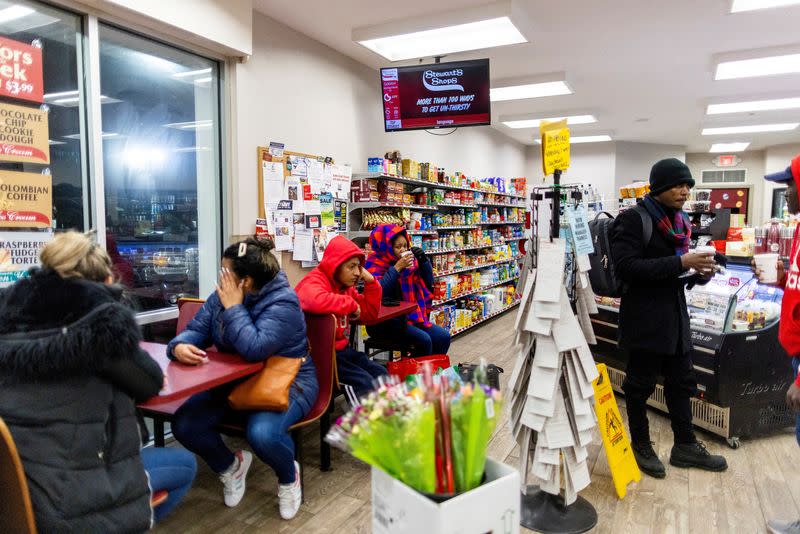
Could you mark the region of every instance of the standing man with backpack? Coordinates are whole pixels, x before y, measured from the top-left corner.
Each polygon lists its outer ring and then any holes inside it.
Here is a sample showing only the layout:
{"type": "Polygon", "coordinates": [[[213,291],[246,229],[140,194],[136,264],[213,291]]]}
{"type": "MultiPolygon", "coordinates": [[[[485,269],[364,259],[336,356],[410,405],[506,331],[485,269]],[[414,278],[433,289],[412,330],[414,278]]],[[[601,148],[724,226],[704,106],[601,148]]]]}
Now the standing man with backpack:
{"type": "Polygon", "coordinates": [[[677,158],[663,159],[652,166],[650,177],[650,192],[635,208],[624,211],[615,220],[611,233],[611,249],[616,275],[624,283],[619,318],[619,346],[627,353],[628,361],[623,389],[625,396],[634,455],[641,470],[656,478],[665,478],[666,470],[653,449],[650,439],[646,402],[654,391],[658,375],[664,376],[664,389],[674,437],[670,463],[678,467],[695,467],[712,471],[722,471],[728,468],[723,456],[711,455],[695,437],[692,424],[691,399],[697,389],[691,356],[690,326],[684,288],[687,283],[705,283],[713,276],[715,265],[714,256],[688,252],[691,233],[690,221],[682,208],[695,184],[688,167],[677,158]],[[646,243],[644,227],[648,217],[652,220],[652,230],[646,243]]]}

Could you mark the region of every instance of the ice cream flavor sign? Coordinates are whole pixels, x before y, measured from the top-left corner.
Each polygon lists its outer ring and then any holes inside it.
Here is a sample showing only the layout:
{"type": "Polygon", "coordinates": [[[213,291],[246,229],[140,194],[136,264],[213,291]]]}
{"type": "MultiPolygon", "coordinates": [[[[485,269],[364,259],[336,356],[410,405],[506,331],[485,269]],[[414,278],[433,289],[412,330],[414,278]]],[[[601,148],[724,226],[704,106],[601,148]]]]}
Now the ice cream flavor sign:
{"type": "Polygon", "coordinates": [[[0,232],[0,288],[8,286],[27,275],[29,269],[39,265],[39,254],[41,250],[53,237],[52,231],[38,232],[0,232]]]}
{"type": "Polygon", "coordinates": [[[50,228],[52,224],[52,176],[42,174],[0,171],[0,228],[50,228]]]}

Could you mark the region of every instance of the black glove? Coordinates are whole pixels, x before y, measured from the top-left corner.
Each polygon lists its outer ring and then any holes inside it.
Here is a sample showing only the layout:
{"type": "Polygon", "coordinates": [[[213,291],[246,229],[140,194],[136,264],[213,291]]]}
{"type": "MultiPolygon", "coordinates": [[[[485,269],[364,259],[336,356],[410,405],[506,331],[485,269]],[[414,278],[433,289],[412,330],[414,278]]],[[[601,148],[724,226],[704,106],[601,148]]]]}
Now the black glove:
{"type": "Polygon", "coordinates": [[[424,251],[419,247],[412,247],[411,250],[414,256],[418,263],[424,263],[428,261],[428,259],[424,251]]]}

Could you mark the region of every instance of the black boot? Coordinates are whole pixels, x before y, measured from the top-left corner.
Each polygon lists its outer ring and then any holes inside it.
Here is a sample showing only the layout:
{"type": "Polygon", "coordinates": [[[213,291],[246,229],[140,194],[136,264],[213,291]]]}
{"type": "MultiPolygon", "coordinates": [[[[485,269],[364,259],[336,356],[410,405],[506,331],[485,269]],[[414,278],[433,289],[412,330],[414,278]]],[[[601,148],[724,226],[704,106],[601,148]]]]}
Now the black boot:
{"type": "Polygon", "coordinates": [[[638,465],[641,471],[655,478],[665,478],[666,474],[665,467],[656,454],[652,446],[653,442],[649,442],[632,443],[632,449],[638,465]]]}
{"type": "Polygon", "coordinates": [[[719,455],[711,455],[707,450],[705,444],[698,442],[683,444],[675,444],[672,449],[670,459],[670,464],[674,466],[687,468],[694,467],[714,472],[725,471],[728,467],[725,458],[719,455]]]}

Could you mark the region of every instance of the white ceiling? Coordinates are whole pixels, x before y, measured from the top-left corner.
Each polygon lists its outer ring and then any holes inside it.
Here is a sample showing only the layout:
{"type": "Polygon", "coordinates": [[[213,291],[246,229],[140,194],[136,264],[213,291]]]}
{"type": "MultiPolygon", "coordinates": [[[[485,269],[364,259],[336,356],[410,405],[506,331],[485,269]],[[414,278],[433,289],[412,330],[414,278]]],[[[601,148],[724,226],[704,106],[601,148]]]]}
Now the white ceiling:
{"type": "MultiPolygon", "coordinates": [[[[780,133],[701,137],[701,127],[800,121],[800,110],[705,117],[705,106],[709,102],[800,96],[800,75],[721,81],[713,81],[713,57],[718,54],[768,47],[800,44],[800,6],[729,15],[730,0],[570,0],[558,3],[544,0],[518,0],[530,14],[533,33],[530,43],[448,56],[444,60],[490,57],[492,80],[564,71],[575,95],[492,103],[493,126],[518,141],[532,145],[534,130],[512,130],[498,123],[499,116],[529,113],[544,117],[577,112],[597,115],[598,123],[571,127],[573,136],[610,132],[615,140],[685,145],[688,151],[707,151],[712,142],[752,141],[751,150],[778,144],[800,142],[800,130],[780,133]]],[[[299,9],[297,0],[254,0],[255,9],[371,67],[387,66],[387,61],[352,41],[351,29],[407,18],[485,4],[487,0],[404,0],[400,2],[377,2],[373,0],[304,0],[299,9]]]]}

